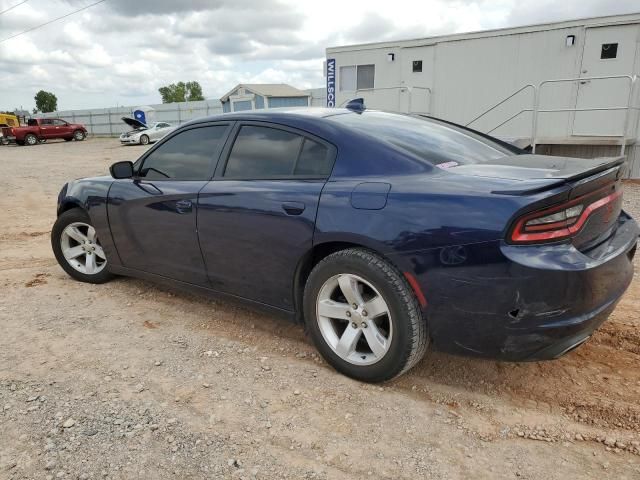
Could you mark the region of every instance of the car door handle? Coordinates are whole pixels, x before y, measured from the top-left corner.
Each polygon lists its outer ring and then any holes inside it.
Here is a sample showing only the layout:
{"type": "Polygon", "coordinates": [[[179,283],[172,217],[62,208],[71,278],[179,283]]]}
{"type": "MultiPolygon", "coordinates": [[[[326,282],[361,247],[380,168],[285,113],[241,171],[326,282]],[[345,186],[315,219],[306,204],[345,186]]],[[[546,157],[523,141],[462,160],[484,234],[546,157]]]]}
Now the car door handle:
{"type": "Polygon", "coordinates": [[[305,204],[301,202],[284,202],[282,205],[283,210],[289,215],[300,215],[305,209],[305,204]]]}
{"type": "Polygon", "coordinates": [[[192,210],[192,202],[188,200],[178,200],[175,205],[177,213],[190,213],[192,210]]]}

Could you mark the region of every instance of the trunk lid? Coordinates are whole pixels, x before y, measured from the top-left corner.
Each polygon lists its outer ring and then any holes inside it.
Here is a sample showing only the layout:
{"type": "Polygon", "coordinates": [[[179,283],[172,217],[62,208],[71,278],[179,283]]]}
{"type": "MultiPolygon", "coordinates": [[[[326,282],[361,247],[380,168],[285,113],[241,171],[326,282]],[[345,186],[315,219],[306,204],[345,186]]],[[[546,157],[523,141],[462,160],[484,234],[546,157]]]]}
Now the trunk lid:
{"type": "Polygon", "coordinates": [[[143,129],[147,129],[148,127],[147,125],[134,118],[128,117],[123,117],[120,119],[132,128],[136,130],[143,129]]]}
{"type": "MultiPolygon", "coordinates": [[[[506,156],[484,162],[457,166],[446,170],[450,172],[466,175],[505,179],[526,183],[530,182],[553,185],[590,176],[597,173],[617,166],[621,166],[624,162],[624,157],[603,157],[588,159],[549,156],[532,154],[506,156]]],[[[513,190],[520,191],[522,186],[515,184],[513,190]]]]}

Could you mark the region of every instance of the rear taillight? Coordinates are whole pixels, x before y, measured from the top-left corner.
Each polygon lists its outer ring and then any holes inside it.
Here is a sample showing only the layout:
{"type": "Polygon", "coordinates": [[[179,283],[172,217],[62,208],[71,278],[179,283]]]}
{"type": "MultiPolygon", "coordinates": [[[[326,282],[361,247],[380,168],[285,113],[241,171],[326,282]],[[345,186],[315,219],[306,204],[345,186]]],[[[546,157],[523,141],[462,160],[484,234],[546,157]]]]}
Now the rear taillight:
{"type": "Polygon", "coordinates": [[[568,238],[578,233],[589,217],[595,211],[604,207],[613,205],[622,195],[622,190],[618,190],[604,197],[599,198],[592,193],[578,198],[557,206],[526,214],[517,220],[511,231],[509,238],[512,243],[541,243],[568,238]]]}

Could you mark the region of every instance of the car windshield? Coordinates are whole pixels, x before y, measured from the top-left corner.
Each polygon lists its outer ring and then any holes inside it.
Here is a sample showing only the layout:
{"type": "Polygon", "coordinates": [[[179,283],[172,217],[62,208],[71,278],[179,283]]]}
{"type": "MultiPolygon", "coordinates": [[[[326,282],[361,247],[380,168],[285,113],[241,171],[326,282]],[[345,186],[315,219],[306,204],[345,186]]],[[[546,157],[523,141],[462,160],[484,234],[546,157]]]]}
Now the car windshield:
{"type": "Polygon", "coordinates": [[[462,165],[489,162],[507,156],[516,155],[516,149],[511,150],[494,141],[461,128],[429,118],[373,111],[367,111],[360,113],[352,113],[333,115],[326,118],[390,143],[403,150],[421,159],[441,168],[448,168],[462,165]]]}

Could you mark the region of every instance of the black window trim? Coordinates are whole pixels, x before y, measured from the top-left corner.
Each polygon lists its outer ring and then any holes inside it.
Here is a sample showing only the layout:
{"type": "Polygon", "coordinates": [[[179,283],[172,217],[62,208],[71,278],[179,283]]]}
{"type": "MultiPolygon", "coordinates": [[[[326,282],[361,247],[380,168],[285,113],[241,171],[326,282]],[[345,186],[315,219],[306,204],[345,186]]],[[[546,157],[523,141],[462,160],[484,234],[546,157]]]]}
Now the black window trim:
{"type": "Polygon", "coordinates": [[[205,122],[194,124],[184,128],[177,129],[165,136],[134,162],[134,175],[133,179],[136,181],[152,181],[138,175],[142,169],[146,160],[151,154],[165,143],[175,136],[187,131],[202,128],[217,126],[226,126],[227,128],[223,135],[223,139],[215,152],[213,152],[212,157],[207,174],[207,178],[196,180],[191,179],[187,180],[175,178],[160,179],[154,177],[153,182],[178,181],[191,181],[195,182],[202,181],[208,181],[212,180],[213,176],[221,157],[221,153],[223,152],[230,137],[230,134],[236,122],[222,121],[217,121],[213,122],[205,122]]]}
{"type": "Polygon", "coordinates": [[[337,148],[331,143],[322,138],[308,132],[286,125],[265,121],[243,121],[241,120],[236,122],[229,136],[217,166],[213,180],[218,181],[249,181],[272,180],[320,180],[325,181],[331,176],[335,163],[337,155],[337,148]],[[291,133],[303,137],[298,153],[297,163],[304,146],[304,140],[308,139],[327,147],[327,154],[330,159],[331,167],[329,171],[326,175],[279,175],[256,177],[228,176],[223,176],[234,144],[242,126],[253,126],[276,129],[291,133]]]}

